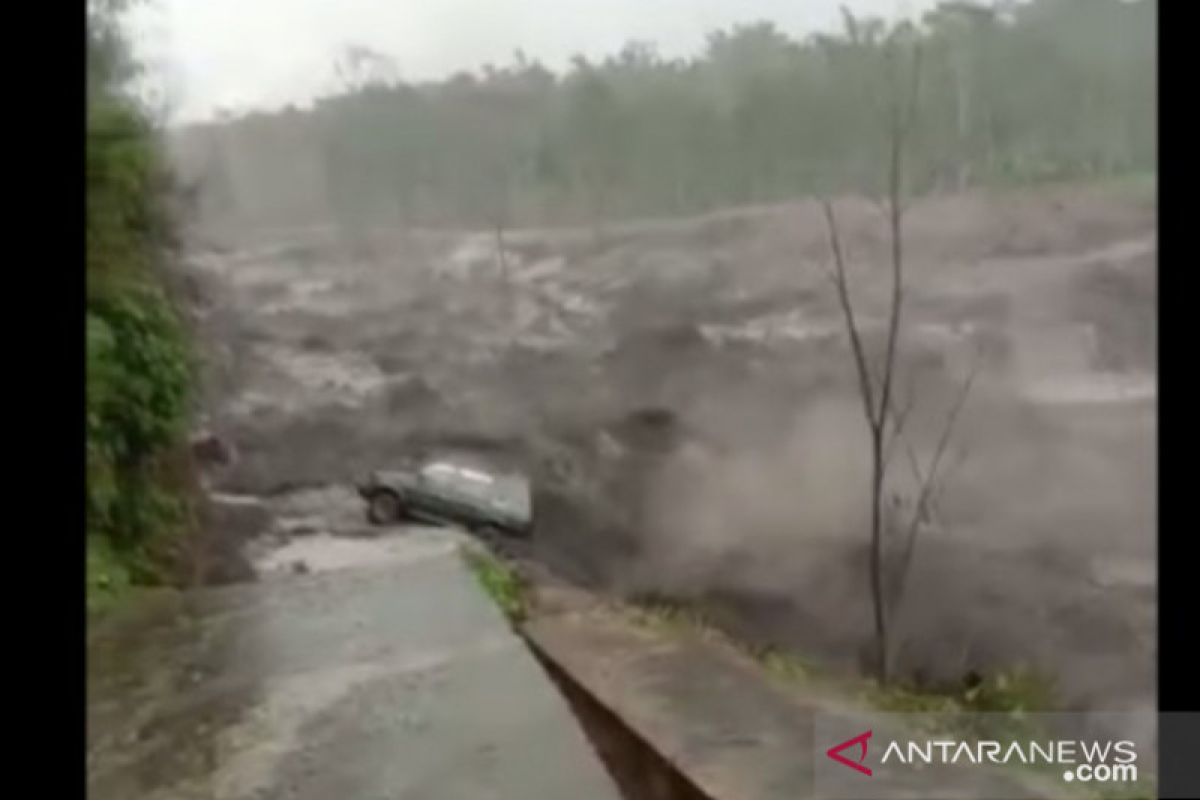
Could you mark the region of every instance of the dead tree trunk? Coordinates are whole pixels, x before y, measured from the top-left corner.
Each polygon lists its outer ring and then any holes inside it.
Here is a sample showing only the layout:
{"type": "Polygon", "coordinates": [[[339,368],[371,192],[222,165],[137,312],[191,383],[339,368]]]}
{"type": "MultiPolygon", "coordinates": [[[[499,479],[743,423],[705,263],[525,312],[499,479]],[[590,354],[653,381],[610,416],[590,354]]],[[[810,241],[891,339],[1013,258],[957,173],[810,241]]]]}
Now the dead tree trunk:
{"type": "MultiPolygon", "coordinates": [[[[849,336],[865,421],[868,429],[871,466],[870,499],[870,543],[868,573],[874,624],[874,651],[875,671],[880,681],[885,683],[889,680],[888,657],[889,640],[883,581],[883,563],[884,489],[886,466],[884,440],[890,402],[886,405],[876,399],[877,383],[890,392],[891,380],[873,377],[850,295],[847,270],[833,206],[827,201],[824,208],[833,262],[829,277],[836,290],[845,325],[849,336]]],[[[890,342],[887,349],[890,356],[883,364],[884,374],[890,371],[896,350],[890,342]]]]}
{"type": "MultiPolygon", "coordinates": [[[[904,156],[907,136],[915,117],[920,61],[918,49],[912,56],[911,83],[906,94],[896,85],[890,93],[887,122],[887,183],[884,201],[890,237],[890,267],[891,289],[887,312],[886,339],[881,361],[874,369],[866,352],[850,292],[847,266],[834,210],[830,202],[823,203],[833,264],[827,275],[834,286],[849,339],[869,441],[870,474],[870,514],[868,580],[873,617],[874,648],[873,658],[876,677],[884,685],[891,680],[892,631],[891,617],[894,610],[888,600],[900,594],[888,585],[885,530],[894,526],[884,502],[887,493],[889,456],[901,434],[908,411],[898,412],[893,399],[899,357],[905,293],[905,258],[903,228],[904,200],[904,156]]],[[[906,576],[920,522],[927,514],[928,496],[937,468],[936,462],[921,480],[921,497],[913,509],[914,519],[907,528],[902,571],[896,574],[901,585],[906,576]]]]}

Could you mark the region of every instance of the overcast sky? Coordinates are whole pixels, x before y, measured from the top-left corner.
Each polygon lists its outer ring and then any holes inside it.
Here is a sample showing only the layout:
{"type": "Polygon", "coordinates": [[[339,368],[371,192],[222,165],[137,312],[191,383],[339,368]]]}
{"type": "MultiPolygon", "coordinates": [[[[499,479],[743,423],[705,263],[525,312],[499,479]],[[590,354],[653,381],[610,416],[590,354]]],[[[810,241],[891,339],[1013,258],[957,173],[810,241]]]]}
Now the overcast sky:
{"type": "MultiPolygon", "coordinates": [[[[791,34],[800,35],[839,26],[838,0],[493,0],[149,0],[149,4],[130,20],[140,55],[149,63],[155,86],[165,93],[173,120],[180,121],[206,117],[216,108],[277,107],[287,103],[303,103],[331,87],[332,63],[343,45],[360,43],[394,57],[403,78],[415,80],[442,77],[461,69],[475,69],[486,63],[509,63],[517,47],[553,69],[561,68],[576,52],[593,57],[614,53],[630,39],[655,42],[664,56],[691,55],[700,47],[707,32],[741,22],[769,20],[791,34]]],[[[846,4],[857,13],[892,17],[917,13],[934,4],[932,0],[850,0],[846,4]]]]}

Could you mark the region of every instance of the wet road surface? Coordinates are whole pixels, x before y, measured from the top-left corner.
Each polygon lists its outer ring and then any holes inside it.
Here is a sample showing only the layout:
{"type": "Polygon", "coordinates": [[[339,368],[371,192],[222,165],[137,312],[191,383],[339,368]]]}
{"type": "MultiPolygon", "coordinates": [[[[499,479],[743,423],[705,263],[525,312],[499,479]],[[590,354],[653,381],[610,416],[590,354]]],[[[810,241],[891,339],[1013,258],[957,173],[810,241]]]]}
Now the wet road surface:
{"type": "Polygon", "coordinates": [[[393,798],[615,798],[617,792],[559,694],[464,566],[452,533],[423,532],[404,547],[404,536],[392,537],[372,557],[331,559],[326,570],[316,557],[311,574],[275,574],[254,585],[151,597],[91,630],[88,645],[88,794],[101,800],[288,798],[294,800],[393,798]]]}

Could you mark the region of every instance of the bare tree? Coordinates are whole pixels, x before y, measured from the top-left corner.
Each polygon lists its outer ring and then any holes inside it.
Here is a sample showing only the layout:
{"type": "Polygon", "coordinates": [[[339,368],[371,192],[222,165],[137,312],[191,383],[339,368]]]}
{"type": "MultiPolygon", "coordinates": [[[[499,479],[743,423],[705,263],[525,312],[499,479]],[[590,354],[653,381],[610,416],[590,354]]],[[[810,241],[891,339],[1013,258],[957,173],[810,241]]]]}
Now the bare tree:
{"type": "Polygon", "coordinates": [[[874,671],[882,684],[891,680],[893,618],[899,609],[914,553],[917,536],[935,514],[945,456],[952,432],[976,375],[973,367],[944,422],[931,461],[923,467],[909,443],[903,443],[916,488],[915,501],[905,510],[898,501],[888,504],[889,470],[895,449],[900,445],[912,407],[911,392],[904,407],[896,402],[896,384],[900,365],[902,324],[906,289],[903,220],[905,211],[904,156],[916,114],[920,69],[920,50],[912,49],[907,88],[895,81],[904,72],[898,68],[899,40],[894,31],[888,48],[891,83],[887,106],[887,182],[882,204],[889,230],[890,245],[889,260],[891,282],[886,321],[886,336],[881,359],[872,359],[867,352],[861,322],[851,296],[846,259],[833,202],[822,202],[833,265],[825,272],[835,290],[849,340],[863,414],[869,436],[870,479],[869,498],[870,516],[868,577],[874,624],[874,671]],[[900,534],[898,558],[888,560],[887,530],[900,534]],[[908,520],[896,519],[906,511],[908,520]]]}

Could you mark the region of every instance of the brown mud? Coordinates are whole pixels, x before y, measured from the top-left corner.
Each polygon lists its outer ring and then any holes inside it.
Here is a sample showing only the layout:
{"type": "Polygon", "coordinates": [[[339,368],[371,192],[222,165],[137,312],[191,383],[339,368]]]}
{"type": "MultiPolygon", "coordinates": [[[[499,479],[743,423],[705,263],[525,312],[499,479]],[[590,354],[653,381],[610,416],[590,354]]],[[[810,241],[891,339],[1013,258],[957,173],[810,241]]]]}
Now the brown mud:
{"type": "MultiPolygon", "coordinates": [[[[348,486],[364,471],[419,452],[454,450],[528,469],[538,483],[536,536],[510,551],[575,582],[625,597],[651,593],[697,602],[738,635],[854,669],[870,630],[864,570],[865,449],[851,366],[833,297],[821,273],[828,247],[818,207],[798,204],[615,227],[600,238],[585,230],[506,231],[503,275],[490,233],[376,230],[352,247],[320,230],[194,248],[190,261],[209,358],[211,426],[239,455],[215,480],[222,491],[265,497],[278,515],[333,534],[361,529],[361,512],[348,486]],[[320,491],[333,494],[302,512],[284,506],[320,491]]],[[[975,358],[981,372],[963,418],[936,528],[922,536],[901,620],[900,668],[906,676],[932,681],[1025,661],[1055,675],[1066,704],[1114,709],[1153,701],[1155,598],[1156,209],[1153,202],[1111,188],[1078,186],[933,198],[917,204],[906,219],[910,274],[901,391],[913,393],[912,440],[917,457],[925,457],[958,384],[975,358]]],[[[873,204],[850,197],[837,205],[865,327],[876,340],[887,286],[885,220],[873,204]]]]}

